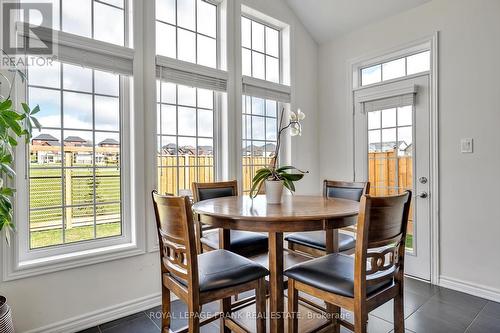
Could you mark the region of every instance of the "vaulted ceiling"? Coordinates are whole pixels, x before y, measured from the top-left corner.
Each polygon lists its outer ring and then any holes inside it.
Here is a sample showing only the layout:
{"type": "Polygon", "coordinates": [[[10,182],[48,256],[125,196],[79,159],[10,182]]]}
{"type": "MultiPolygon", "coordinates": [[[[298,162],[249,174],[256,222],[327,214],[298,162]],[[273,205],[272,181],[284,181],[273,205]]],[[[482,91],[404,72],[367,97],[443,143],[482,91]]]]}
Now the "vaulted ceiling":
{"type": "Polygon", "coordinates": [[[427,2],[431,0],[286,0],[289,5],[294,11],[316,41],[320,44],[333,39],[338,36],[349,32],[363,26],[407,10],[427,2]]]}

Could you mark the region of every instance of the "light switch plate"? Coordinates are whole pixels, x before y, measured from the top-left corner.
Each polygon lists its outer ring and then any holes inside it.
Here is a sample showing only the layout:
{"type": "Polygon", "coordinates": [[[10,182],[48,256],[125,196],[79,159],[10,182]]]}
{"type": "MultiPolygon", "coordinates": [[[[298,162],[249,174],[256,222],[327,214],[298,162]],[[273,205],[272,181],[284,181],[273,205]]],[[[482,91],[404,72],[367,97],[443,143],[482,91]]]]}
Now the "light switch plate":
{"type": "Polygon", "coordinates": [[[473,139],[471,138],[465,138],[461,139],[461,153],[473,153],[473,139]]]}

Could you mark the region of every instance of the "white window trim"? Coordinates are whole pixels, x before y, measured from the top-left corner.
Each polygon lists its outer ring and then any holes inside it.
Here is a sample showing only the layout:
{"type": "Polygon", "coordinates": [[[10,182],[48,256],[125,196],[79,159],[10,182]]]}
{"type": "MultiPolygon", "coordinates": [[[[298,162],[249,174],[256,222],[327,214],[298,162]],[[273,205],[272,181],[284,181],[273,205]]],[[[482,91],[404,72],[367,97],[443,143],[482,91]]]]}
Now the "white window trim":
{"type": "MultiPolygon", "coordinates": [[[[142,169],[144,160],[138,156],[136,150],[143,147],[143,129],[136,126],[137,113],[130,112],[134,109],[139,110],[143,108],[141,98],[135,98],[131,91],[138,92],[141,82],[131,77],[120,77],[120,103],[122,107],[122,121],[120,130],[122,139],[121,156],[121,163],[121,204],[122,236],[85,241],[46,248],[29,250],[29,223],[28,182],[26,162],[28,151],[28,145],[19,145],[16,149],[16,173],[15,186],[17,190],[14,206],[15,224],[17,229],[10,246],[3,242],[2,271],[2,281],[7,281],[123,258],[142,254],[146,252],[144,221],[143,215],[144,211],[142,191],[143,175],[136,171],[142,169]]],[[[93,62],[93,67],[99,70],[109,68],[111,56],[123,64],[132,65],[134,74],[141,70],[142,64],[138,63],[133,49],[59,31],[53,31],[60,45],[81,49],[83,54],[103,54],[102,66],[93,62]]],[[[26,98],[27,85],[18,81],[14,91],[14,100],[22,101],[26,98]]],[[[143,35],[139,25],[132,33],[126,26],[126,35],[130,37],[143,35]]],[[[79,63],[85,65],[85,56],[79,63]]],[[[136,6],[140,0],[132,0],[136,6]]],[[[124,22],[132,22],[130,17],[124,22]]]]}

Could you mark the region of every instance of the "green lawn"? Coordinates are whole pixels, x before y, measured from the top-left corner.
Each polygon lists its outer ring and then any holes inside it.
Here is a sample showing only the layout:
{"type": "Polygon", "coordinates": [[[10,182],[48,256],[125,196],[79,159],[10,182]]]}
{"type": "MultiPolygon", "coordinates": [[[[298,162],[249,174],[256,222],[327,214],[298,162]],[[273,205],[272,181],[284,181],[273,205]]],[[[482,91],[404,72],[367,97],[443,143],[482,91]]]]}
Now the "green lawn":
{"type": "Polygon", "coordinates": [[[406,241],[406,248],[412,249],[413,247],[413,235],[411,235],[407,234],[406,241]]]}
{"type": "MultiPolygon", "coordinates": [[[[37,248],[55,245],[62,244],[62,229],[52,229],[48,230],[31,232],[31,248],[37,248]]],[[[74,227],[74,228],[65,230],[65,242],[69,243],[86,240],[94,239],[94,226],[83,226],[81,227],[74,227]]],[[[121,223],[109,223],[107,224],[103,224],[97,225],[96,234],[96,238],[103,238],[113,236],[121,235],[121,223]]]]}

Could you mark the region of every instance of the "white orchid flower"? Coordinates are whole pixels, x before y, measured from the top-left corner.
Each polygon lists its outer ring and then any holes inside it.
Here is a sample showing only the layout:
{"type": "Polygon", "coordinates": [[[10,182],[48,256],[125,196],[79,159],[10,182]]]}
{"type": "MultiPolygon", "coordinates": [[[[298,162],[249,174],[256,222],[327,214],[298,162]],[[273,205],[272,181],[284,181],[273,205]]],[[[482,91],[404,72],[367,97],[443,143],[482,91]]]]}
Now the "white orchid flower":
{"type": "Polygon", "coordinates": [[[296,123],[293,123],[290,128],[290,134],[291,136],[295,136],[299,135],[300,137],[302,130],[301,132],[301,128],[300,124],[296,123]]]}
{"type": "Polygon", "coordinates": [[[305,115],[301,110],[300,107],[297,111],[297,117],[298,121],[300,121],[304,120],[306,116],[305,115]]]}
{"type": "Polygon", "coordinates": [[[290,111],[290,117],[289,117],[291,122],[296,122],[298,119],[298,117],[296,113],[292,111],[290,111]]]}

